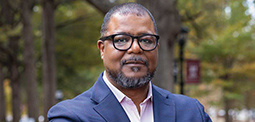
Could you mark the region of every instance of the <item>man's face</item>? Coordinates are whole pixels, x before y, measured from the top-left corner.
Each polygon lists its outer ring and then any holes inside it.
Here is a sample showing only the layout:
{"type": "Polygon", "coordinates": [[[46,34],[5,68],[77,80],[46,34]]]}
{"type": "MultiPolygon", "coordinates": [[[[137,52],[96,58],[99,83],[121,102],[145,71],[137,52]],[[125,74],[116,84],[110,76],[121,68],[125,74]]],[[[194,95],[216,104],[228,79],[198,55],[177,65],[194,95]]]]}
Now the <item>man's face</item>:
{"type": "MultiPolygon", "coordinates": [[[[130,49],[126,51],[120,51],[114,48],[112,40],[102,42],[100,39],[98,42],[98,47],[101,53],[101,60],[102,58],[107,73],[106,74],[107,78],[115,85],[117,85],[113,77],[117,77],[118,73],[122,75],[121,77],[132,79],[140,79],[148,76],[148,74],[153,74],[155,71],[157,66],[158,52],[158,45],[155,50],[149,51],[144,51],[140,48],[138,44],[137,39],[135,39],[130,49]]],[[[142,16],[138,16],[135,14],[122,15],[117,13],[112,16],[108,25],[108,32],[103,36],[110,36],[108,35],[123,33],[135,36],[139,36],[145,34],[156,34],[154,28],[153,22],[147,14],[142,16]]],[[[133,87],[135,86],[130,86],[133,87]]]]}

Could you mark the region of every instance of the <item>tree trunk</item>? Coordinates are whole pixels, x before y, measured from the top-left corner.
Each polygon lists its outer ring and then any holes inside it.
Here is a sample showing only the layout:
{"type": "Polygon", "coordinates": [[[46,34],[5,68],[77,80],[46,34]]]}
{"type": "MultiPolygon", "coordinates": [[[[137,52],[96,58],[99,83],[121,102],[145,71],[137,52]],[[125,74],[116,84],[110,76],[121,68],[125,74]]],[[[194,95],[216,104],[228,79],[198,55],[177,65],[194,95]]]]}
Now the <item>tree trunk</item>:
{"type": "Polygon", "coordinates": [[[54,105],[55,103],[56,80],[56,69],[55,58],[55,54],[54,45],[55,47],[54,40],[55,31],[54,20],[54,13],[55,9],[54,0],[42,0],[42,6],[43,10],[42,15],[42,19],[43,27],[42,25],[43,30],[42,47],[42,52],[43,72],[43,82],[44,102],[44,117],[47,118],[47,113],[50,107],[54,105]]]}
{"type": "Polygon", "coordinates": [[[21,105],[20,88],[20,84],[18,66],[17,56],[19,45],[19,36],[13,36],[9,37],[9,47],[12,52],[12,55],[9,55],[9,63],[10,61],[9,68],[10,78],[11,82],[12,92],[12,106],[13,122],[19,122],[19,120],[21,116],[21,111],[20,107],[21,105]]]}
{"type": "Polygon", "coordinates": [[[29,117],[34,119],[37,120],[39,113],[38,99],[37,90],[36,69],[36,63],[34,49],[34,44],[32,28],[31,22],[32,16],[32,11],[33,1],[29,0],[25,0],[21,2],[21,13],[22,17],[23,31],[22,35],[24,40],[24,66],[25,70],[24,74],[26,82],[27,99],[28,115],[29,117]]]}
{"type": "Polygon", "coordinates": [[[3,68],[1,64],[0,65],[0,122],[5,122],[6,113],[6,109],[5,105],[6,106],[5,98],[4,89],[4,85],[3,87],[4,83],[3,85],[4,81],[4,77],[3,68]]]}
{"type": "Polygon", "coordinates": [[[232,122],[232,118],[229,114],[229,111],[231,107],[230,108],[230,103],[231,101],[227,99],[229,98],[224,97],[223,96],[224,104],[225,114],[224,119],[225,117],[225,122],[232,122]]]}
{"type": "MultiPolygon", "coordinates": [[[[7,52],[8,57],[8,61],[7,61],[9,76],[11,81],[12,95],[12,108],[13,122],[18,122],[20,118],[21,114],[20,109],[21,100],[20,99],[20,89],[19,70],[19,66],[17,57],[19,46],[19,41],[20,37],[16,35],[12,34],[7,34],[8,38],[8,48],[6,49],[8,53],[7,52]]],[[[19,20],[17,18],[19,7],[14,5],[15,4],[19,1],[15,0],[0,0],[0,9],[1,14],[0,19],[0,26],[8,27],[6,30],[8,31],[17,27],[19,20]]]]}
{"type": "Polygon", "coordinates": [[[174,43],[179,32],[181,24],[181,21],[179,13],[177,9],[176,10],[176,5],[175,0],[137,0],[137,2],[143,5],[148,9],[149,9],[155,18],[158,29],[158,32],[160,36],[159,54],[158,65],[157,71],[154,79],[154,83],[160,87],[170,91],[170,92],[174,92],[173,68],[174,64],[174,43]]]}

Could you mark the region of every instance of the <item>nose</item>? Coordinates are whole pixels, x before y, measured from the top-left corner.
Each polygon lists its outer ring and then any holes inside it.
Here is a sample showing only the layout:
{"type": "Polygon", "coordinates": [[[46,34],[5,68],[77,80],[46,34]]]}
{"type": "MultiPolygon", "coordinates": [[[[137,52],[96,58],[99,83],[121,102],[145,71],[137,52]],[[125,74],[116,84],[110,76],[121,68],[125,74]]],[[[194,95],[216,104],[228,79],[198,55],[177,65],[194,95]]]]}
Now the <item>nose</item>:
{"type": "Polygon", "coordinates": [[[127,50],[128,53],[137,53],[137,54],[142,52],[143,51],[140,47],[138,43],[138,41],[139,40],[135,39],[134,40],[130,48],[130,49],[127,50]]]}

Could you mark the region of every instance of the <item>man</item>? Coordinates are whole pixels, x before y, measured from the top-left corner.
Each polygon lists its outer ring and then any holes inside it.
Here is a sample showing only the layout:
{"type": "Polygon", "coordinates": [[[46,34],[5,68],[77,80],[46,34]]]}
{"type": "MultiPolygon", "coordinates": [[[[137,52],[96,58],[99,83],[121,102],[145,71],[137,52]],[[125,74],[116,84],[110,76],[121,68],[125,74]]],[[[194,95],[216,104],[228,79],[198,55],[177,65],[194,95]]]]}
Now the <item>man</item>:
{"type": "Polygon", "coordinates": [[[101,37],[97,44],[101,54],[105,70],[100,76],[92,88],[73,99],[60,102],[49,110],[48,117],[49,121],[70,122],[68,121],[79,122],[132,122],[206,122],[211,121],[208,115],[204,111],[203,106],[196,100],[185,96],[172,94],[169,92],[153,85],[151,81],[157,66],[158,52],[159,45],[158,40],[157,29],[154,18],[148,10],[139,4],[135,3],[127,3],[113,7],[107,14],[106,13],[101,29],[101,37]]]}

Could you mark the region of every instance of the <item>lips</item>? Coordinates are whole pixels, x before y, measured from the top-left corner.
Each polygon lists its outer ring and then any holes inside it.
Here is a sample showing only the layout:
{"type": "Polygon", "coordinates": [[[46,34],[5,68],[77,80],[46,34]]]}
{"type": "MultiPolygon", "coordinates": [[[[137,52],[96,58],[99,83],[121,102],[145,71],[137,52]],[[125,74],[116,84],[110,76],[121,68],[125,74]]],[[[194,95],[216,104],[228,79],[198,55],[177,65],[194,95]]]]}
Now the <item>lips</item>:
{"type": "Polygon", "coordinates": [[[121,62],[121,66],[126,65],[139,66],[143,65],[148,66],[148,61],[140,57],[130,57],[132,58],[122,60],[121,62]]]}
{"type": "Polygon", "coordinates": [[[149,64],[147,60],[142,58],[143,57],[129,57],[131,58],[121,60],[120,65],[122,66],[126,65],[133,66],[142,66],[140,65],[148,66],[149,64]]]}
{"type": "Polygon", "coordinates": [[[142,61],[136,61],[132,60],[134,61],[130,60],[132,61],[127,61],[123,64],[140,64],[145,65],[146,63],[142,61]]]}

